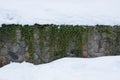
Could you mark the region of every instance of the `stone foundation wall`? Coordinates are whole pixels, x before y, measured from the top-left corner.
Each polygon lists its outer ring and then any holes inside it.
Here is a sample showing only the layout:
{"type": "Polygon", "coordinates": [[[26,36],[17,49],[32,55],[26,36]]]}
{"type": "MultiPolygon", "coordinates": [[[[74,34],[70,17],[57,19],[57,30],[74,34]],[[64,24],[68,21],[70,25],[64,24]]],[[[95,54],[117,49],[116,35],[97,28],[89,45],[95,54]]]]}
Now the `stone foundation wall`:
{"type": "Polygon", "coordinates": [[[77,26],[67,25],[37,25],[39,24],[31,25],[23,25],[25,26],[19,25],[13,25],[15,24],[7,25],[3,24],[1,28],[0,26],[0,67],[7,64],[11,61],[18,62],[26,61],[31,62],[35,64],[46,63],[60,58],[69,56],[70,57],[95,57],[113,55],[119,55],[120,53],[120,26],[107,26],[103,25],[89,26],[81,26],[75,25],[77,26]]]}

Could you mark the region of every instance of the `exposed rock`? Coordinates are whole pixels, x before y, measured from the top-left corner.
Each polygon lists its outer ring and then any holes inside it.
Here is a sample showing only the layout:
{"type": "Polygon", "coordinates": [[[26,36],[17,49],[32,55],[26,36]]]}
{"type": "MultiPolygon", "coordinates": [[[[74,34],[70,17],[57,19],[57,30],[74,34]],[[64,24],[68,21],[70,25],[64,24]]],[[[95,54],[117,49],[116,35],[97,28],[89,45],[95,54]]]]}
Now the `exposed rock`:
{"type": "Polygon", "coordinates": [[[83,55],[84,58],[88,58],[89,56],[87,52],[88,51],[83,51],[82,57],[83,55]]]}
{"type": "Polygon", "coordinates": [[[71,56],[76,56],[77,58],[80,54],[81,56],[80,50],[78,50],[72,49],[70,53],[71,56]]]}
{"type": "Polygon", "coordinates": [[[4,45],[4,43],[0,41],[0,47],[1,49],[4,45]]]}
{"type": "Polygon", "coordinates": [[[91,57],[98,57],[94,51],[88,51],[88,55],[91,57]]]}
{"type": "Polygon", "coordinates": [[[24,57],[26,56],[23,55],[18,55],[18,59],[14,60],[17,62],[23,62],[24,61],[24,57]]]}
{"type": "MultiPolygon", "coordinates": [[[[36,25],[33,27],[27,25],[27,28],[23,27],[19,27],[21,26],[14,28],[16,29],[15,31],[12,35],[11,33],[12,39],[10,39],[7,32],[9,31],[9,30],[4,34],[1,33],[0,36],[0,65],[3,65],[10,61],[14,61],[18,62],[27,61],[35,63],[35,64],[44,63],[57,59],[63,57],[71,56],[72,57],[96,57],[108,55],[120,55],[120,27],[114,28],[110,28],[114,30],[111,30],[110,33],[107,26],[104,30],[104,27],[100,27],[100,29],[98,26],[92,27],[80,28],[78,28],[83,26],[76,27],[73,27],[73,26],[69,28],[65,26],[59,26],[62,28],[58,29],[57,30],[58,25],[36,25]],[[65,33],[65,35],[62,33],[62,35],[61,36],[61,32],[63,32],[65,33]],[[52,26],[56,26],[55,28],[52,26]],[[98,29],[95,28],[98,27],[98,29]],[[30,30],[33,29],[35,30],[30,30]],[[30,35],[29,33],[30,31],[30,35]]],[[[12,28],[10,28],[11,32],[15,30],[12,28]]]]}
{"type": "Polygon", "coordinates": [[[16,42],[19,42],[21,39],[21,31],[18,27],[16,30],[16,42]]]}
{"type": "Polygon", "coordinates": [[[20,41],[20,47],[21,47],[25,48],[26,46],[26,42],[24,41],[20,41]]]}
{"type": "Polygon", "coordinates": [[[17,54],[13,52],[9,52],[8,54],[9,54],[12,60],[17,60],[19,58],[17,54]]]}
{"type": "Polygon", "coordinates": [[[20,47],[19,44],[15,43],[11,46],[10,51],[16,53],[18,52],[16,51],[18,51],[20,47]]]}
{"type": "Polygon", "coordinates": [[[10,61],[4,56],[0,56],[0,67],[4,66],[5,65],[10,63],[10,61]]]}
{"type": "Polygon", "coordinates": [[[1,48],[0,52],[0,56],[4,56],[8,55],[8,49],[4,47],[2,48],[1,48]]]}
{"type": "Polygon", "coordinates": [[[99,51],[100,53],[104,53],[105,51],[105,49],[104,48],[100,48],[99,51]]]}

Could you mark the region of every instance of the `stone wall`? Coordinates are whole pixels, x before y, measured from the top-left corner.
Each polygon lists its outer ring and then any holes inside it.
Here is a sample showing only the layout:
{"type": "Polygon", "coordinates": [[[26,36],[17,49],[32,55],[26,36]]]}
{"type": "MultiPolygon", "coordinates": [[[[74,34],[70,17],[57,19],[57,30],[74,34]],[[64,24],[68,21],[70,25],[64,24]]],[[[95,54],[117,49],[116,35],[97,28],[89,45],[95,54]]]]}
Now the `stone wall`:
{"type": "Polygon", "coordinates": [[[11,62],[9,61],[19,62],[26,61],[31,62],[35,64],[46,63],[54,60],[57,59],[68,56],[71,57],[95,57],[113,55],[119,55],[120,53],[120,26],[107,26],[103,25],[89,26],[81,26],[75,25],[77,26],[69,25],[37,25],[39,24],[31,25],[23,25],[25,26],[19,25],[13,25],[15,24],[7,25],[3,24],[1,28],[0,26],[0,66],[6,65],[7,64],[11,62]]]}

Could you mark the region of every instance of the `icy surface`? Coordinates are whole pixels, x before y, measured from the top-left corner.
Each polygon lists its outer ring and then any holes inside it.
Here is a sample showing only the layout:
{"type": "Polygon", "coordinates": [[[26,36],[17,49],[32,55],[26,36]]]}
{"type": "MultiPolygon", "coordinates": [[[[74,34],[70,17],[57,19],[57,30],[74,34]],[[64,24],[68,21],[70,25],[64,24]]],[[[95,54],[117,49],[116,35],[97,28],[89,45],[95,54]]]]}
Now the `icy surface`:
{"type": "Polygon", "coordinates": [[[10,64],[5,66],[1,68],[0,69],[0,80],[120,80],[120,56],[112,56],[110,57],[91,58],[86,59],[80,58],[64,58],[54,61],[50,63],[38,65],[34,65],[26,62],[20,63],[10,63],[10,64]]]}
{"type": "Polygon", "coordinates": [[[120,0],[0,0],[0,24],[6,23],[8,24],[12,23],[21,24],[32,24],[36,23],[43,24],[72,24],[77,25],[75,24],[84,25],[94,25],[98,24],[111,25],[120,25],[120,5],[120,0]]]}

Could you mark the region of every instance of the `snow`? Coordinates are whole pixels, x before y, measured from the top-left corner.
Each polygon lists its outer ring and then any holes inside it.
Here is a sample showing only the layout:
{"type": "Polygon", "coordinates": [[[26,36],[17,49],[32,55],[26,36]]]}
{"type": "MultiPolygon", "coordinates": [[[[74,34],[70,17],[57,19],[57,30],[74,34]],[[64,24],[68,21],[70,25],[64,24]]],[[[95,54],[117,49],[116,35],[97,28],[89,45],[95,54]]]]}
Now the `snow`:
{"type": "Polygon", "coordinates": [[[78,25],[76,24],[83,25],[94,25],[98,24],[111,25],[120,25],[120,8],[119,10],[120,4],[119,6],[120,0],[0,0],[0,24],[7,23],[5,24],[10,24],[14,23],[19,24],[32,24],[36,23],[43,24],[69,24],[78,25]]]}
{"type": "Polygon", "coordinates": [[[21,63],[16,63],[12,62],[8,65],[4,66],[5,67],[0,68],[0,80],[120,80],[120,75],[119,77],[120,71],[120,56],[108,56],[108,57],[90,58],[70,58],[68,57],[57,60],[46,64],[37,65],[33,65],[33,64],[25,62],[21,63]]]}

